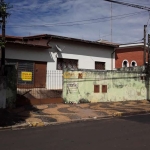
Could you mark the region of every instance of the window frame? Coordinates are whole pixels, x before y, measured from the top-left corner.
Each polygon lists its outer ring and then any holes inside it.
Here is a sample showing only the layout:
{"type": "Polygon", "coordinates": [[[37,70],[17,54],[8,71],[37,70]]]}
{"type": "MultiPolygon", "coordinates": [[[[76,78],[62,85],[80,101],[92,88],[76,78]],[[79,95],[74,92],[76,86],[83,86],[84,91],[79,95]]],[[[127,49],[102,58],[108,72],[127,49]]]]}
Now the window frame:
{"type": "Polygon", "coordinates": [[[136,67],[137,66],[137,62],[134,60],[132,60],[130,64],[130,67],[136,67]],[[132,63],[135,63],[135,66],[132,65],[132,63]]]}
{"type": "Polygon", "coordinates": [[[129,67],[129,61],[125,59],[125,60],[122,61],[122,66],[123,68],[128,67],[129,67]],[[127,66],[124,66],[124,62],[126,61],[127,62],[127,66]]]}
{"type": "Polygon", "coordinates": [[[57,65],[56,68],[57,70],[71,69],[71,70],[77,70],[78,69],[78,59],[68,59],[68,58],[57,58],[57,64],[56,65],[57,65]],[[67,61],[70,61],[71,62],[72,61],[76,62],[76,65],[75,66],[76,66],[76,68],[73,68],[73,67],[72,68],[68,67],[69,63],[67,61]],[[63,67],[63,62],[65,64],[66,63],[67,65],[66,65],[67,67],[65,68],[63,67]],[[59,63],[61,63],[61,67],[60,68],[58,67],[59,63]],[[68,64],[67,63],[68,63],[68,64]],[[61,68],[61,69],[60,69],[61,68]]]}
{"type": "Polygon", "coordinates": [[[95,70],[106,70],[106,62],[101,62],[101,61],[95,61],[95,70]],[[99,67],[101,65],[105,66],[103,68],[98,68],[96,67],[98,63],[101,63],[101,64],[99,64],[99,67]],[[96,64],[97,63],[97,64],[96,64]],[[103,64],[102,64],[103,63],[103,64]]]}

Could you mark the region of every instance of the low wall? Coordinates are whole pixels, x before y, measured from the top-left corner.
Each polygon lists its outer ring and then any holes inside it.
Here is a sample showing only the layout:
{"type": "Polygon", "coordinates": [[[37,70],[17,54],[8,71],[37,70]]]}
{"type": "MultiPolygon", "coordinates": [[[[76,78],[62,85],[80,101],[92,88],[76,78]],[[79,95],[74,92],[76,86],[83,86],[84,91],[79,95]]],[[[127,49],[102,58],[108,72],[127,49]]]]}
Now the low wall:
{"type": "Polygon", "coordinates": [[[0,108],[6,108],[6,79],[5,81],[6,78],[2,76],[0,76],[0,108]]]}
{"type": "Polygon", "coordinates": [[[7,65],[5,66],[6,82],[6,107],[10,107],[11,108],[15,107],[16,103],[17,89],[17,71],[15,67],[15,65],[7,65]]]}
{"type": "Polygon", "coordinates": [[[146,83],[145,79],[146,79],[145,75],[141,72],[125,71],[93,71],[84,70],[80,71],[64,71],[63,77],[64,75],[63,94],[63,98],[66,103],[71,102],[75,103],[90,102],[102,102],[117,101],[138,100],[143,100],[147,99],[147,92],[146,83]]]}

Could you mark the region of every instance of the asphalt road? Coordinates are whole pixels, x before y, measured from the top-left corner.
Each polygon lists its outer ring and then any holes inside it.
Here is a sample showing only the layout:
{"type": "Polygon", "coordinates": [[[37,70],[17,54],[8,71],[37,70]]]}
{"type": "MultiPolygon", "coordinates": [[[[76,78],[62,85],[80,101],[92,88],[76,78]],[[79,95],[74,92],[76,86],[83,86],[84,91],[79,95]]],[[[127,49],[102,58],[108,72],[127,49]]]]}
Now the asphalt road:
{"type": "Polygon", "coordinates": [[[108,119],[96,121],[92,121],[76,123],[52,126],[37,128],[32,128],[23,130],[9,131],[0,131],[0,150],[150,150],[150,115],[141,115],[139,116],[135,116],[123,118],[118,118],[108,119]]]}

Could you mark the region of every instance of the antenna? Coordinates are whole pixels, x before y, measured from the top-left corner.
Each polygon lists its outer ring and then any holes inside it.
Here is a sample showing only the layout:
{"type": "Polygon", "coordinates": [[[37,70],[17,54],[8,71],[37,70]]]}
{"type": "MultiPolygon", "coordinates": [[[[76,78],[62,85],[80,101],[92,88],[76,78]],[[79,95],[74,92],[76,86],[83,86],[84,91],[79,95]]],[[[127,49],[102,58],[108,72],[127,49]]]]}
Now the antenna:
{"type": "Polygon", "coordinates": [[[111,3],[111,43],[112,41],[112,1],[111,3]]]}
{"type": "Polygon", "coordinates": [[[56,47],[58,51],[62,52],[61,48],[57,45],[56,46],[56,47]]]}

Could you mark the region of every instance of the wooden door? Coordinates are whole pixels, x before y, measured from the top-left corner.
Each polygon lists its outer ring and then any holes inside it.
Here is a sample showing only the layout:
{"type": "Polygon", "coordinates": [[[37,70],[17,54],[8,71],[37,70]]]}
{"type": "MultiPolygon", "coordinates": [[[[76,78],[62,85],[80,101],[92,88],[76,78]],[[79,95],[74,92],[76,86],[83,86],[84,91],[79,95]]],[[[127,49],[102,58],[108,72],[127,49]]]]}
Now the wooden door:
{"type": "Polygon", "coordinates": [[[35,66],[34,67],[35,69],[34,74],[35,72],[34,77],[34,83],[36,88],[45,88],[46,86],[46,73],[47,63],[45,62],[35,62],[35,66]]]}

